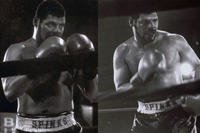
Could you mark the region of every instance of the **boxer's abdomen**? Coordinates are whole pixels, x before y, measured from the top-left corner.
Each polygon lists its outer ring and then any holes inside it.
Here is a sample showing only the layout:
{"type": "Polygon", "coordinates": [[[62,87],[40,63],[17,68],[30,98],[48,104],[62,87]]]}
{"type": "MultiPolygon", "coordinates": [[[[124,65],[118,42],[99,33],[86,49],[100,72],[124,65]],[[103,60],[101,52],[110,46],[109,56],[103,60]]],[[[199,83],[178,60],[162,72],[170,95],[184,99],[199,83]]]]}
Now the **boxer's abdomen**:
{"type": "Polygon", "coordinates": [[[55,114],[67,111],[71,111],[73,108],[72,98],[72,94],[70,90],[66,87],[61,87],[63,88],[56,88],[58,92],[59,91],[57,95],[48,96],[48,98],[44,99],[40,98],[43,100],[39,101],[35,101],[30,95],[25,94],[22,96],[18,98],[18,111],[16,112],[21,113],[33,115],[40,114],[55,114]]]}
{"type": "MultiPolygon", "coordinates": [[[[175,71],[167,71],[164,73],[158,73],[154,75],[155,76],[151,78],[153,79],[149,79],[148,83],[144,84],[144,89],[148,89],[153,91],[153,90],[157,91],[158,90],[165,90],[163,89],[178,85],[182,83],[182,77],[179,72],[175,71]]],[[[167,98],[169,98],[169,96],[155,96],[157,97],[153,97],[145,98],[144,101],[149,101],[147,102],[158,100],[163,100],[167,98]]]]}
{"type": "Polygon", "coordinates": [[[170,72],[168,71],[164,72],[166,73],[156,73],[153,79],[151,80],[154,80],[153,83],[157,84],[159,88],[164,88],[180,84],[182,83],[182,78],[180,73],[175,71],[170,72]]]}

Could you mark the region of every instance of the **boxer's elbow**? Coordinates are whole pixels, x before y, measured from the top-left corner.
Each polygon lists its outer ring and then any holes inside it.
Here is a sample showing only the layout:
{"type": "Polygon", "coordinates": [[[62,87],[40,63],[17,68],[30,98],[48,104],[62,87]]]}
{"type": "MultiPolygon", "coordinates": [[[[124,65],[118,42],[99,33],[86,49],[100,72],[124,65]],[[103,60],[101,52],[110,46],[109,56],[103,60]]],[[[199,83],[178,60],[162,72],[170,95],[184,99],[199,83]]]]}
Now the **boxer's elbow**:
{"type": "Polygon", "coordinates": [[[115,89],[118,93],[122,88],[120,84],[115,81],[114,80],[115,89]]]}
{"type": "Polygon", "coordinates": [[[25,76],[17,76],[19,77],[14,77],[3,79],[2,78],[2,83],[4,94],[8,101],[12,102],[16,100],[18,96],[19,97],[21,94],[22,96],[23,89],[24,91],[27,87],[26,82],[22,79],[24,78],[21,78],[25,76]],[[19,81],[21,82],[18,82],[19,81]]]}
{"type": "Polygon", "coordinates": [[[114,79],[115,90],[118,92],[125,90],[124,89],[124,88],[123,85],[124,87],[123,83],[119,82],[120,81],[115,78],[114,79]]]}
{"type": "Polygon", "coordinates": [[[11,87],[11,90],[9,85],[8,85],[4,87],[4,94],[6,98],[9,102],[14,102],[17,98],[16,93],[14,91],[10,91],[13,89],[11,87]]]}
{"type": "Polygon", "coordinates": [[[115,85],[115,88],[117,92],[120,92],[124,90],[124,87],[120,85],[115,85]]]}
{"type": "Polygon", "coordinates": [[[122,84],[115,84],[116,91],[119,92],[127,91],[133,89],[134,89],[132,84],[128,83],[124,83],[122,84]]]}

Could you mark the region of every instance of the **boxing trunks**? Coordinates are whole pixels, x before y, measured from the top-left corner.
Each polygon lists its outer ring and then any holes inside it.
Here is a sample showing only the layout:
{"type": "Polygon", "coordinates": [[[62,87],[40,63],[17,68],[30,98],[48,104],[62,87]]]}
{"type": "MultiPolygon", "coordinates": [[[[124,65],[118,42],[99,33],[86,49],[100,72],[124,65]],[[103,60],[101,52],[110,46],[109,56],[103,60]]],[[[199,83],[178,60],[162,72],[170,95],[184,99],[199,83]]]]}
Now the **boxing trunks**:
{"type": "Polygon", "coordinates": [[[138,108],[133,121],[133,125],[131,131],[134,133],[197,133],[196,122],[196,117],[192,116],[188,113],[186,113],[177,103],[172,100],[167,99],[167,100],[145,103],[138,101],[138,108]]]}
{"type": "Polygon", "coordinates": [[[37,133],[81,133],[82,131],[82,127],[78,124],[74,118],[74,116],[73,112],[65,112],[54,116],[53,115],[45,116],[30,116],[22,114],[17,114],[16,119],[16,133],[37,133]]]}

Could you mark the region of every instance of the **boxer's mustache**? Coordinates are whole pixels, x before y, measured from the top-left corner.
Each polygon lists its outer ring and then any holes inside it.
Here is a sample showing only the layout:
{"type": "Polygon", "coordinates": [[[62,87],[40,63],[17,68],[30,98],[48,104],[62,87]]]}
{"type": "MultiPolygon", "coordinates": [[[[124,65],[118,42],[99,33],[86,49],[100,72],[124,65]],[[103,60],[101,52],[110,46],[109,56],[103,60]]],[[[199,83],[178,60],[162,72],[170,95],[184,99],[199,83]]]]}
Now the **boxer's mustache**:
{"type": "Polygon", "coordinates": [[[151,33],[152,34],[156,33],[156,30],[158,29],[154,28],[150,28],[152,29],[148,29],[146,33],[151,33]]]}
{"type": "Polygon", "coordinates": [[[62,33],[56,32],[52,32],[48,34],[49,38],[51,36],[55,36],[62,37],[62,33]]]}

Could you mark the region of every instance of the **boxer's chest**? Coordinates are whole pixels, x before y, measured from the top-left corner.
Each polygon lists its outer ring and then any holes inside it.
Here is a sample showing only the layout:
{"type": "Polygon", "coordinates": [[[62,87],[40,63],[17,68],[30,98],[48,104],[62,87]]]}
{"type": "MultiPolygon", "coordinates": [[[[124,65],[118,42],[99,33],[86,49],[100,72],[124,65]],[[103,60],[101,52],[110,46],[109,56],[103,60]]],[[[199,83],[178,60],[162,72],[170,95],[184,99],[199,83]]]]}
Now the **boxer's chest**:
{"type": "Polygon", "coordinates": [[[178,51],[176,47],[176,44],[174,44],[164,41],[158,41],[157,43],[153,44],[148,44],[150,45],[143,47],[145,48],[136,48],[132,46],[130,46],[126,56],[125,60],[127,64],[129,69],[133,74],[138,71],[138,65],[140,60],[143,56],[145,52],[151,49],[156,49],[158,50],[164,54],[166,59],[167,65],[168,68],[172,68],[177,65],[180,61],[180,57],[178,51]]]}
{"type": "Polygon", "coordinates": [[[32,39],[27,40],[23,45],[22,55],[22,59],[26,59],[35,58],[35,53],[37,49],[37,48],[35,44],[36,43],[34,39],[30,38],[32,39]]]}
{"type": "Polygon", "coordinates": [[[161,43],[155,48],[162,52],[165,56],[167,64],[167,67],[173,67],[177,65],[177,63],[180,63],[180,56],[176,46],[176,44],[174,44],[167,42],[163,42],[161,43]]]}
{"type": "Polygon", "coordinates": [[[25,46],[22,53],[22,59],[28,59],[35,58],[35,56],[36,48],[33,46],[25,46]]]}
{"type": "Polygon", "coordinates": [[[145,51],[143,48],[138,48],[130,47],[126,55],[125,60],[126,63],[128,67],[132,74],[133,74],[138,71],[138,65],[140,60],[143,56],[145,51]]]}

